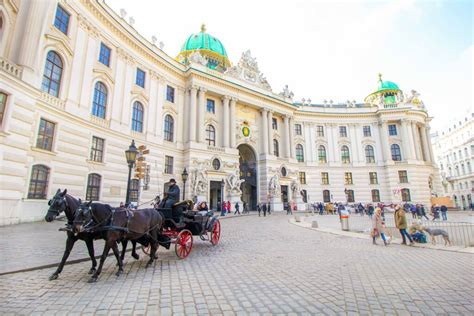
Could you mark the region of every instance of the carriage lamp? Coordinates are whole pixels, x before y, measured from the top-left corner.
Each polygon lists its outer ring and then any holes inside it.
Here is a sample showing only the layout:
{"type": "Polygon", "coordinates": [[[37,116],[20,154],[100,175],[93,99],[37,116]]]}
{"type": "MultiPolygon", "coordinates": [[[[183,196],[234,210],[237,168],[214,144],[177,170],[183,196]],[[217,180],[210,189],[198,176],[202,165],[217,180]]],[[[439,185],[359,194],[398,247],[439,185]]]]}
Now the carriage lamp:
{"type": "Polygon", "coordinates": [[[185,167],[181,175],[182,176],[183,186],[183,201],[185,198],[186,182],[188,178],[188,173],[185,167]]]}
{"type": "Polygon", "coordinates": [[[136,159],[138,152],[137,148],[136,148],[134,140],[132,140],[132,142],[128,149],[125,152],[125,154],[129,169],[127,186],[126,197],[126,202],[125,200],[126,207],[128,207],[130,203],[130,195],[131,175],[132,169],[136,159]]]}

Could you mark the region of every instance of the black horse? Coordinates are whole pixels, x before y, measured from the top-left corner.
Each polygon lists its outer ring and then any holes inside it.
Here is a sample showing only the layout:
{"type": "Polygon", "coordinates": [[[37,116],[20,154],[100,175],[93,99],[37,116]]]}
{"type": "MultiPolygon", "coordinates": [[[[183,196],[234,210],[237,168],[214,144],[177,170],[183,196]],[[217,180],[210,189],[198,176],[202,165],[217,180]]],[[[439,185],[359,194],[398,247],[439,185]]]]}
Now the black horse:
{"type": "Polygon", "coordinates": [[[123,263],[117,247],[117,241],[124,240],[136,241],[146,246],[151,245],[150,259],[147,264],[147,267],[153,263],[158,245],[158,241],[161,234],[163,219],[160,213],[153,209],[143,209],[132,211],[125,209],[115,209],[110,212],[99,211],[101,208],[90,202],[88,203],[82,203],[77,210],[73,224],[73,231],[79,234],[90,229],[94,229],[99,226],[106,223],[105,230],[105,245],[98,268],[88,282],[96,282],[102,270],[103,265],[111,248],[117,260],[119,268],[116,274],[118,277],[123,271],[123,263]]]}
{"type": "MultiPolygon", "coordinates": [[[[93,243],[94,239],[105,238],[105,233],[82,233],[76,234],[71,231],[75,213],[80,204],[80,201],[68,194],[66,188],[62,193],[59,188],[53,198],[48,202],[49,208],[45,217],[46,222],[51,222],[64,211],[67,219],[67,225],[66,229],[67,234],[66,247],[62,259],[55,272],[50,276],[49,280],[56,280],[62,271],[66,262],[75,243],[79,239],[85,242],[92,262],[92,266],[88,273],[91,274],[96,271],[97,262],[95,258],[93,243]]],[[[135,246],[131,255],[136,259],[140,258],[135,251],[135,246]]],[[[126,242],[123,243],[122,259],[126,249],[126,242]]]]}

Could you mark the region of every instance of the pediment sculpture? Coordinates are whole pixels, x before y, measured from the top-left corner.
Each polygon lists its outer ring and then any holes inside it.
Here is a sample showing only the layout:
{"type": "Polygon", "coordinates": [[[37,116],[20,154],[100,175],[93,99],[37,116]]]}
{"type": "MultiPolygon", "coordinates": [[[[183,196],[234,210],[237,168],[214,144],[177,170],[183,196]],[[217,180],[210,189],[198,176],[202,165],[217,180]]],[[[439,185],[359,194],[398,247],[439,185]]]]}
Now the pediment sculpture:
{"type": "Polygon", "coordinates": [[[241,57],[237,65],[232,67],[228,68],[225,74],[231,77],[245,81],[255,85],[271,92],[271,87],[268,81],[264,75],[259,70],[257,62],[255,58],[251,56],[251,50],[246,50],[248,51],[243,52],[241,57]]]}
{"type": "Polygon", "coordinates": [[[206,195],[207,193],[207,182],[208,184],[207,177],[207,173],[205,169],[204,169],[201,164],[200,166],[192,171],[191,176],[191,182],[193,195],[197,196],[202,195],[206,195]]]}
{"type": "Polygon", "coordinates": [[[241,194],[242,192],[240,188],[241,184],[246,180],[244,179],[240,179],[240,176],[239,171],[237,168],[234,173],[229,173],[226,179],[228,190],[232,193],[237,194],[241,194]]]}
{"type": "Polygon", "coordinates": [[[282,88],[284,89],[279,93],[279,95],[289,99],[292,99],[294,97],[294,93],[291,91],[289,89],[288,85],[286,85],[282,88]]]}
{"type": "Polygon", "coordinates": [[[199,64],[203,66],[207,66],[208,62],[206,58],[199,53],[201,52],[195,51],[197,52],[193,52],[189,57],[189,62],[191,63],[195,63],[199,64]]]}

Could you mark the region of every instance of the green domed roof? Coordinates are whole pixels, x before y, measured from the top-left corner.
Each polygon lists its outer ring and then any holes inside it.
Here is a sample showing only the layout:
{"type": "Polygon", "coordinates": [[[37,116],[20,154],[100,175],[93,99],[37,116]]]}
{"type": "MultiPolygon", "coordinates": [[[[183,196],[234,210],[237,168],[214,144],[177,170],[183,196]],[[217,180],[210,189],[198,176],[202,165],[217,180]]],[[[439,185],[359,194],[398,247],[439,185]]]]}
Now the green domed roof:
{"type": "Polygon", "coordinates": [[[396,104],[396,99],[395,95],[399,93],[400,89],[396,83],[389,81],[382,81],[382,74],[379,74],[378,87],[376,91],[367,96],[364,100],[367,103],[377,103],[378,98],[381,94],[383,96],[385,104],[396,104]]]}
{"type": "Polygon", "coordinates": [[[196,34],[191,34],[182,46],[180,52],[198,50],[207,50],[212,51],[219,54],[227,57],[226,51],[223,45],[220,40],[205,32],[204,26],[200,32],[196,34]]]}
{"type": "Polygon", "coordinates": [[[181,47],[181,51],[178,55],[177,60],[180,56],[186,59],[194,52],[197,51],[208,60],[208,67],[212,69],[220,68],[225,69],[231,65],[227,55],[227,53],[221,41],[215,37],[207,33],[204,25],[202,25],[199,33],[190,35],[181,47]]]}
{"type": "Polygon", "coordinates": [[[399,89],[398,85],[393,82],[389,81],[384,81],[380,80],[379,83],[377,91],[392,90],[399,90],[399,89]]]}

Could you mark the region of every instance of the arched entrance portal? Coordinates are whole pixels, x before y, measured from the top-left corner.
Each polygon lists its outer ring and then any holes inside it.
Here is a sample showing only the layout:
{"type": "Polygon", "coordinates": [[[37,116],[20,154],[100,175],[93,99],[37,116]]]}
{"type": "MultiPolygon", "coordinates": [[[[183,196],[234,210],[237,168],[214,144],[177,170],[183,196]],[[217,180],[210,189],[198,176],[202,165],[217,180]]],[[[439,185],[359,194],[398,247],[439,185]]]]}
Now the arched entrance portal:
{"type": "Polygon", "coordinates": [[[242,201],[247,203],[250,210],[255,210],[257,203],[257,165],[256,156],[254,150],[248,145],[243,144],[238,146],[239,154],[239,160],[240,178],[245,180],[242,184],[242,201]]]}

